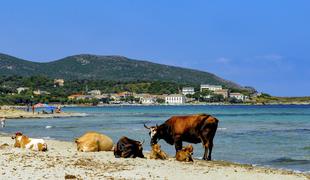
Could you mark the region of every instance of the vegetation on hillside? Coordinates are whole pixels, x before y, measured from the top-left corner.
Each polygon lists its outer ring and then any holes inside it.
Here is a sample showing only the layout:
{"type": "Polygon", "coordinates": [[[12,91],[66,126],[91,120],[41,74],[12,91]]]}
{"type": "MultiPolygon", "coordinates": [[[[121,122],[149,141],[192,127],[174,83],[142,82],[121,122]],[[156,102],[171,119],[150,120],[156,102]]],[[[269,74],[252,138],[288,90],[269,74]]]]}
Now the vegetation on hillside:
{"type": "Polygon", "coordinates": [[[79,79],[114,81],[125,82],[133,82],[142,81],[153,82],[158,81],[165,82],[182,83],[193,84],[197,86],[204,83],[209,84],[220,85],[231,88],[239,89],[243,89],[242,87],[232,82],[223,79],[213,74],[206,72],[195,70],[171,66],[153,63],[152,62],[135,60],[120,56],[107,56],[85,55],[79,55],[67,57],[59,60],[46,63],[42,63],[27,61],[3,54],[0,54],[0,75],[4,75],[8,76],[12,75],[25,76],[34,76],[43,75],[52,78],[62,78],[74,80],[79,79]]]}
{"type": "Polygon", "coordinates": [[[117,81],[95,80],[71,80],[65,81],[64,86],[60,87],[58,86],[54,87],[54,79],[48,78],[44,76],[33,76],[29,77],[13,76],[0,76],[0,104],[27,104],[31,102],[58,102],[63,103],[68,101],[67,96],[74,94],[87,94],[88,91],[93,90],[99,90],[103,93],[118,93],[126,91],[137,93],[164,94],[170,94],[179,93],[179,90],[184,86],[191,85],[189,84],[185,84],[168,82],[158,81],[133,81],[123,82],[117,81]],[[46,91],[50,93],[50,94],[34,96],[32,92],[36,90],[46,91]],[[17,95],[17,87],[26,87],[30,89],[25,91],[24,91],[17,95]]]}

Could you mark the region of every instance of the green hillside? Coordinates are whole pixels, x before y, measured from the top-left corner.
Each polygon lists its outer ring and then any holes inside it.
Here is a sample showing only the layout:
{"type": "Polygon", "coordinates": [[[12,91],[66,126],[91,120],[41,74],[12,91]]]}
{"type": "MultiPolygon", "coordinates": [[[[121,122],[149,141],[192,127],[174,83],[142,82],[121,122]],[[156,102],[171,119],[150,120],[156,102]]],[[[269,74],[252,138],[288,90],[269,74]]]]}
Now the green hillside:
{"type": "Polygon", "coordinates": [[[191,84],[196,84],[206,83],[210,84],[223,85],[227,87],[240,89],[242,87],[233,82],[227,81],[213,74],[206,72],[184,68],[177,67],[153,63],[152,62],[136,60],[120,56],[108,56],[86,55],[79,55],[71,56],[55,61],[45,63],[41,63],[28,61],[7,55],[3,54],[0,54],[0,75],[4,75],[8,76],[13,75],[25,76],[42,75],[54,78],[75,79],[93,79],[97,80],[128,81],[162,81],[191,84]]]}

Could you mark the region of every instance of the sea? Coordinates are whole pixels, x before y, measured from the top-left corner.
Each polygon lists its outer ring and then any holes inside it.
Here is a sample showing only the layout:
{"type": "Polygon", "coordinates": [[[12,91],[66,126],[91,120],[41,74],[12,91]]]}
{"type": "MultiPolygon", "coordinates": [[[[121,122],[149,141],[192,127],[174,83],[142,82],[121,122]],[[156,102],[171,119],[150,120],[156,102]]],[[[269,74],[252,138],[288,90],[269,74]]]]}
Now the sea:
{"type": "MultiPolygon", "coordinates": [[[[228,105],[187,105],[185,106],[115,106],[93,107],[65,107],[62,111],[85,113],[85,117],[58,118],[46,119],[40,119],[8,120],[5,128],[0,129],[0,132],[11,133],[19,131],[32,137],[38,137],[48,139],[53,139],[67,141],[71,141],[89,131],[96,131],[108,135],[116,142],[120,137],[124,136],[141,141],[145,141],[143,147],[145,151],[150,151],[150,138],[148,134],[148,130],[143,127],[144,122],[149,126],[162,123],[170,117],[176,115],[182,115],[202,113],[210,114],[219,119],[219,126],[215,137],[212,158],[216,160],[222,160],[268,167],[292,170],[302,172],[310,172],[310,105],[266,105],[262,106],[228,105]]],[[[175,148],[161,139],[159,142],[164,150],[171,156],[175,156],[175,148]]],[[[202,158],[204,150],[201,143],[194,145],[194,156],[197,158],[202,158]]]]}

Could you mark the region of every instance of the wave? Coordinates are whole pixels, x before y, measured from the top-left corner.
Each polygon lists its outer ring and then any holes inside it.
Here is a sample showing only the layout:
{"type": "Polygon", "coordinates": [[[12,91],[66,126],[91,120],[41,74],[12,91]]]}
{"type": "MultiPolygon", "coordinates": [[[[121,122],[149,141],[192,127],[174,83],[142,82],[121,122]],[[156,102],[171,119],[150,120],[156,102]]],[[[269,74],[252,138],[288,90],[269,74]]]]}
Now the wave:
{"type": "Polygon", "coordinates": [[[51,138],[50,136],[45,136],[47,137],[42,137],[42,139],[49,140],[55,140],[55,138],[51,138]]]}
{"type": "Polygon", "coordinates": [[[274,165],[307,165],[309,164],[310,166],[310,160],[298,159],[294,159],[286,157],[282,157],[282,158],[275,159],[268,162],[267,161],[268,165],[270,163],[274,165]]]}
{"type": "Polygon", "coordinates": [[[49,129],[55,127],[53,126],[48,126],[50,125],[44,127],[47,129],[49,129]]]}

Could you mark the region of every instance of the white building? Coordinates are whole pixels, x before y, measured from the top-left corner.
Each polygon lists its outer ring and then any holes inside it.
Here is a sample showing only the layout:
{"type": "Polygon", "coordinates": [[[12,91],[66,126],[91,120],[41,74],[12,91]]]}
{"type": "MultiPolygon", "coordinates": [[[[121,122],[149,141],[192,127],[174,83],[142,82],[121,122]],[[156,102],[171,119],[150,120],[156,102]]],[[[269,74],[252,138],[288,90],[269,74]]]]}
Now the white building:
{"type": "Polygon", "coordinates": [[[101,91],[99,90],[92,90],[87,93],[94,96],[98,95],[101,95],[101,91]]]}
{"type": "Polygon", "coordinates": [[[194,88],[195,87],[183,87],[182,90],[182,94],[185,95],[189,94],[193,95],[195,93],[194,88]]]}
{"type": "Polygon", "coordinates": [[[155,104],[156,103],[156,99],[152,97],[145,97],[141,98],[141,103],[144,104],[155,104]]]}
{"type": "Polygon", "coordinates": [[[170,104],[184,104],[185,102],[186,97],[184,95],[180,94],[172,94],[165,97],[165,103],[170,104]]]}
{"type": "Polygon", "coordinates": [[[34,96],[35,95],[49,95],[50,93],[46,91],[42,91],[38,89],[39,90],[33,91],[34,96]]]}
{"type": "Polygon", "coordinates": [[[217,90],[222,90],[222,86],[220,85],[213,85],[205,84],[201,84],[200,89],[201,92],[204,90],[216,91],[217,90]]]}
{"type": "Polygon", "coordinates": [[[18,94],[19,94],[23,91],[29,90],[29,88],[27,87],[20,87],[16,89],[18,94]]]}
{"type": "Polygon", "coordinates": [[[245,100],[245,96],[243,94],[239,93],[230,93],[230,97],[232,98],[236,98],[236,99],[244,101],[245,100]]]}
{"type": "Polygon", "coordinates": [[[54,84],[55,88],[57,85],[62,87],[63,85],[64,87],[64,81],[65,83],[64,79],[54,79],[54,84]]]}

